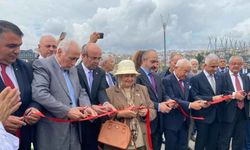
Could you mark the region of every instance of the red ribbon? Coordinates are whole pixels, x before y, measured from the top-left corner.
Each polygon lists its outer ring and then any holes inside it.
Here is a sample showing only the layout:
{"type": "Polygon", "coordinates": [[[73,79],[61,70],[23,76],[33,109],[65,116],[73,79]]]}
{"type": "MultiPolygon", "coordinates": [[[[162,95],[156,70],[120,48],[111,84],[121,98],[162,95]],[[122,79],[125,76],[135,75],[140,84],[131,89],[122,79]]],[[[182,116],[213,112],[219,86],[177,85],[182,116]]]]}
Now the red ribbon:
{"type": "Polygon", "coordinates": [[[150,118],[150,113],[149,108],[146,115],[146,124],[147,136],[149,147],[150,150],[153,150],[152,142],[151,135],[150,118]]]}
{"type": "Polygon", "coordinates": [[[220,103],[224,101],[232,98],[232,95],[228,95],[224,96],[221,98],[213,100],[209,102],[211,105],[220,103]]]}

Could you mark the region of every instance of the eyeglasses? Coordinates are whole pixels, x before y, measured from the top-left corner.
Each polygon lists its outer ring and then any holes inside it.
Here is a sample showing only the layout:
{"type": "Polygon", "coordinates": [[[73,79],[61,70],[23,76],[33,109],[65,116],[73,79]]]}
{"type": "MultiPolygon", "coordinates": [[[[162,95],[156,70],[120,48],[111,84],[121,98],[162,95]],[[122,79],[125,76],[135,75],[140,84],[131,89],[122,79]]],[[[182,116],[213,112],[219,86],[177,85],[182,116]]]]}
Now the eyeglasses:
{"type": "Polygon", "coordinates": [[[51,46],[54,50],[55,49],[58,47],[55,45],[45,45],[46,48],[51,48],[51,46]]]}

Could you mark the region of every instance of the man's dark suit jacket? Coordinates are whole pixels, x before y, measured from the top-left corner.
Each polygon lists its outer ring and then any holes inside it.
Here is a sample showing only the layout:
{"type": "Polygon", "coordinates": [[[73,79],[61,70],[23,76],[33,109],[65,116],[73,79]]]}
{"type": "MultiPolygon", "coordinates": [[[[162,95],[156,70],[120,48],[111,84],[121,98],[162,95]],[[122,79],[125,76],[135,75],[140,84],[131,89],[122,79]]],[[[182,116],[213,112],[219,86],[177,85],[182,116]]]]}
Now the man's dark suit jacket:
{"type": "MultiPolygon", "coordinates": [[[[159,103],[169,99],[169,98],[164,92],[164,88],[162,84],[162,82],[159,76],[155,74],[153,74],[154,78],[156,82],[156,86],[157,94],[154,90],[151,83],[148,78],[145,72],[140,68],[139,67],[138,71],[140,74],[137,78],[137,83],[143,85],[147,87],[150,98],[153,101],[155,109],[158,111],[158,105],[159,103]]],[[[162,115],[163,114],[159,113],[157,114],[157,118],[152,121],[151,122],[151,132],[153,133],[158,129],[159,131],[158,121],[161,129],[162,129],[162,115]]]]}
{"type": "MultiPolygon", "coordinates": [[[[231,123],[235,119],[237,107],[237,100],[233,99],[231,100],[223,103],[223,114],[222,122],[231,123]]],[[[234,92],[234,88],[229,72],[228,72],[224,74],[223,78],[224,83],[224,87],[223,89],[225,94],[232,94],[234,92]]],[[[250,83],[249,79],[247,75],[240,74],[242,80],[243,86],[243,90],[247,93],[249,92],[250,88],[250,83]]],[[[249,99],[248,101],[246,97],[244,100],[245,116],[246,117],[250,117],[249,106],[249,99]]]]}
{"type": "MultiPolygon", "coordinates": [[[[91,104],[93,105],[97,105],[102,104],[108,101],[108,98],[105,89],[109,87],[106,81],[105,71],[98,67],[97,68],[93,70],[93,81],[91,89],[91,91],[89,87],[86,75],[82,66],[82,62],[80,64],[76,66],[78,71],[78,74],[81,86],[86,89],[88,95],[90,99],[91,104]]],[[[97,119],[93,122],[88,122],[90,121],[84,122],[82,124],[82,134],[83,138],[81,139],[83,140],[82,149],[91,150],[97,150],[98,143],[97,140],[101,125],[101,119],[97,119]]]]}
{"type": "MultiPolygon", "coordinates": [[[[17,59],[15,63],[12,64],[13,69],[17,80],[20,92],[21,101],[22,103],[19,109],[11,115],[22,117],[26,109],[30,107],[34,107],[40,110],[40,105],[32,100],[31,89],[31,83],[33,78],[33,74],[31,66],[24,62],[24,61],[17,59]]],[[[31,126],[27,125],[25,126],[23,126],[20,131],[21,133],[21,137],[20,141],[21,141],[20,145],[20,149],[22,149],[29,150],[31,146],[31,126]]],[[[0,91],[1,91],[6,87],[1,77],[0,79],[0,91]]]]}
{"type": "MultiPolygon", "coordinates": [[[[214,75],[216,84],[216,93],[214,93],[204,72],[202,70],[202,72],[190,79],[191,90],[192,100],[196,100],[203,99],[201,100],[211,101],[213,96],[223,94],[223,83],[222,76],[218,74],[216,74],[214,75]]],[[[207,108],[204,108],[200,110],[192,110],[192,114],[195,116],[205,117],[205,120],[196,120],[199,122],[207,123],[211,123],[216,119],[220,122],[223,116],[221,107],[221,104],[215,104],[217,105],[212,105],[207,108]]]]}
{"type": "Polygon", "coordinates": [[[104,70],[98,67],[94,70],[93,71],[93,81],[91,91],[91,93],[88,84],[88,83],[84,70],[82,66],[82,64],[80,64],[76,66],[78,71],[78,74],[81,86],[86,89],[87,92],[90,98],[91,104],[96,104],[94,105],[102,104],[107,101],[108,101],[108,98],[105,90],[108,86],[106,81],[105,74],[104,70]]]}
{"type": "MultiPolygon", "coordinates": [[[[188,81],[185,80],[183,81],[184,85],[184,94],[182,91],[179,82],[173,73],[163,79],[163,84],[165,88],[166,93],[171,99],[176,100],[176,101],[185,111],[185,112],[189,114],[189,108],[188,110],[189,104],[189,85],[188,81]]],[[[174,109],[172,110],[168,114],[164,114],[164,119],[163,123],[167,125],[165,126],[163,127],[170,130],[178,131],[182,126],[185,120],[185,118],[179,109],[174,109]]]]}

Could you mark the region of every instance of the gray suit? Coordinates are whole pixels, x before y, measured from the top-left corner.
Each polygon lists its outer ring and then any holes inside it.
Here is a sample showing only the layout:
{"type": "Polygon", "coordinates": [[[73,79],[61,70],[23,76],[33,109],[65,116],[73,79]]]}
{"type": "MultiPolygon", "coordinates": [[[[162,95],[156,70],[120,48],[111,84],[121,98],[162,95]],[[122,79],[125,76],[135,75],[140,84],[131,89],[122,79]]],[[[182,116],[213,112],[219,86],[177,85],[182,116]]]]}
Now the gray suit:
{"type": "MultiPolygon", "coordinates": [[[[65,119],[69,119],[66,116],[72,104],[70,98],[70,96],[65,79],[64,80],[63,72],[56,60],[54,55],[44,59],[36,60],[33,64],[34,74],[34,78],[32,84],[32,96],[35,101],[41,104],[44,108],[44,114],[49,117],[53,117],[65,119]]],[[[58,123],[49,121],[45,119],[41,119],[37,125],[37,131],[36,135],[37,146],[38,150],[76,150],[81,149],[80,144],[81,140],[80,129],[78,126],[78,123],[58,123]]],[[[80,106],[84,105],[90,106],[90,101],[85,89],[81,88],[78,77],[76,68],[72,67],[69,71],[69,76],[71,81],[74,88],[75,94],[77,98],[77,105],[80,106]]]]}

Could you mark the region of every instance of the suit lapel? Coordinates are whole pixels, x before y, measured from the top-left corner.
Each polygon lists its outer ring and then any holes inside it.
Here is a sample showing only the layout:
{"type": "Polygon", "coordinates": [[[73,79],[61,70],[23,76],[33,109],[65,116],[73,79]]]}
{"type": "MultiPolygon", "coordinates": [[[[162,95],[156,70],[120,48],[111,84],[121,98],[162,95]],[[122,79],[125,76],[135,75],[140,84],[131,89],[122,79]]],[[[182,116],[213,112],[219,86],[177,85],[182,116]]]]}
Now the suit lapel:
{"type": "MultiPolygon", "coordinates": [[[[201,76],[202,80],[200,81],[205,82],[204,85],[208,85],[207,86],[212,93],[214,93],[215,96],[216,92],[215,94],[206,76],[204,72],[203,71],[201,75],[203,76],[201,76]]],[[[216,85],[216,91],[217,89],[217,83],[216,85]]],[[[216,83],[216,78],[215,81],[216,83]]]]}
{"type": "Polygon", "coordinates": [[[188,100],[189,94],[189,84],[187,80],[185,80],[184,83],[185,97],[184,96],[185,100],[188,100]]]}
{"type": "Polygon", "coordinates": [[[139,67],[139,71],[142,75],[142,79],[144,80],[144,83],[145,81],[151,90],[152,90],[156,97],[157,97],[157,94],[154,92],[156,92],[152,86],[152,85],[147,76],[145,72],[140,68],[139,67]]]}
{"type": "Polygon", "coordinates": [[[77,85],[75,84],[79,81],[76,80],[77,75],[76,71],[75,73],[73,68],[72,67],[69,71],[69,77],[71,81],[72,85],[74,89],[74,91],[76,98],[78,97],[77,94],[77,85]]]}
{"type": "Polygon", "coordinates": [[[70,98],[70,96],[69,91],[65,80],[61,69],[59,66],[59,65],[56,61],[55,57],[52,57],[52,67],[53,67],[56,74],[58,78],[59,83],[60,83],[64,90],[67,94],[70,98]]]}
{"type": "Polygon", "coordinates": [[[85,86],[87,89],[86,89],[89,96],[90,96],[91,92],[90,94],[90,90],[87,79],[85,72],[82,66],[82,64],[80,64],[77,66],[80,71],[77,72],[79,73],[81,78],[83,79],[85,86]]]}
{"type": "Polygon", "coordinates": [[[97,89],[96,88],[98,87],[98,83],[100,83],[99,80],[100,80],[99,77],[99,73],[96,68],[94,71],[93,69],[93,81],[91,89],[91,95],[94,94],[98,94],[96,93],[97,89]]]}
{"type": "MultiPolygon", "coordinates": [[[[184,94],[180,86],[180,84],[178,80],[174,74],[172,73],[171,75],[172,81],[176,82],[174,84],[175,88],[177,88],[182,98],[184,98],[184,94]]],[[[183,83],[184,83],[184,82],[183,81],[183,83]]],[[[184,90],[185,90],[185,89],[184,88],[184,90]]]]}
{"type": "Polygon", "coordinates": [[[17,80],[19,88],[19,90],[21,94],[24,93],[24,89],[26,85],[25,85],[23,81],[24,81],[22,78],[24,74],[21,72],[21,71],[19,66],[16,62],[12,64],[13,69],[15,74],[15,76],[17,80]]]}

